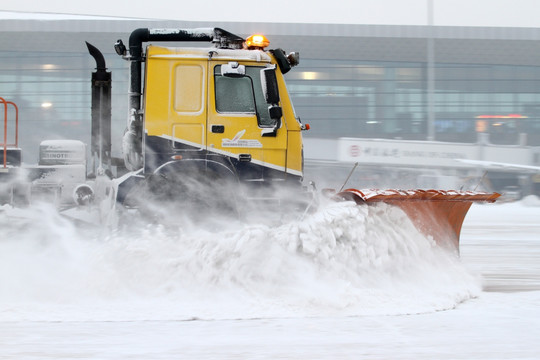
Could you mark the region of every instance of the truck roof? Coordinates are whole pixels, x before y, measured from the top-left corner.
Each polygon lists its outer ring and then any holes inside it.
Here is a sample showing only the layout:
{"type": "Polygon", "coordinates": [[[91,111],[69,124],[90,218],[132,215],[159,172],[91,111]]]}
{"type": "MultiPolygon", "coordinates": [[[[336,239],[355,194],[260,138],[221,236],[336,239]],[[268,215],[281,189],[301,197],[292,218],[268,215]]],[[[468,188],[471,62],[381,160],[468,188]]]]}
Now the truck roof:
{"type": "Polygon", "coordinates": [[[211,47],[168,47],[149,45],[147,48],[147,58],[167,58],[171,59],[178,58],[208,59],[210,54],[212,54],[212,60],[239,60],[269,63],[271,62],[271,58],[269,54],[260,50],[226,49],[222,49],[211,47]]]}

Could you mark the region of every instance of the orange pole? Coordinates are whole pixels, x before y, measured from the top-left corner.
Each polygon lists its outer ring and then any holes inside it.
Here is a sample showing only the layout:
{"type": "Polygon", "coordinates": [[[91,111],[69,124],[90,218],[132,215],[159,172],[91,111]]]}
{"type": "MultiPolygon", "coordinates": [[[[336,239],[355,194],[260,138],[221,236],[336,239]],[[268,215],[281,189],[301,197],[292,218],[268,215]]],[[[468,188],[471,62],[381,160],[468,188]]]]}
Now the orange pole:
{"type": "Polygon", "coordinates": [[[18,124],[19,120],[18,113],[19,112],[18,109],[17,105],[13,102],[9,101],[7,101],[7,103],[12,105],[15,109],[15,143],[12,145],[17,148],[18,146],[18,124]]]}
{"type": "Polygon", "coordinates": [[[3,145],[4,149],[3,150],[3,167],[6,168],[7,166],[7,102],[4,98],[0,97],[0,101],[4,104],[4,138],[3,145]]]}
{"type": "Polygon", "coordinates": [[[16,104],[12,102],[11,103],[14,107],[16,111],[16,115],[15,140],[15,147],[18,148],[18,131],[19,115],[18,117],[19,110],[16,104]]]}
{"type": "Polygon", "coordinates": [[[8,147],[7,138],[7,132],[8,110],[8,105],[12,105],[15,110],[15,140],[14,144],[9,144],[18,147],[18,124],[19,120],[18,113],[18,107],[14,102],[10,101],[6,101],[4,98],[0,97],[0,101],[4,106],[4,129],[3,152],[3,167],[6,168],[7,166],[7,145],[8,147]]]}

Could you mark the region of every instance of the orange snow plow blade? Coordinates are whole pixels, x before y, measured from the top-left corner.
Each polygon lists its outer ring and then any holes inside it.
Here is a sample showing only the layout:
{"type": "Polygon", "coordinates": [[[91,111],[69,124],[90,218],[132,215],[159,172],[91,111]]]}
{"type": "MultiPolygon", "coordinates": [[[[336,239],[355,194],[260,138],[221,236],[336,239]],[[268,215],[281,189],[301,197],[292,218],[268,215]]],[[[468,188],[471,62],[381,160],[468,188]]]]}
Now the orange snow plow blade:
{"type": "Polygon", "coordinates": [[[441,246],[459,250],[459,238],[464,219],[473,202],[486,202],[491,203],[496,201],[500,194],[494,193],[463,191],[423,190],[368,190],[346,189],[336,195],[345,200],[354,200],[357,204],[364,203],[383,202],[397,206],[403,210],[411,220],[417,229],[427,236],[431,236],[441,246]]]}

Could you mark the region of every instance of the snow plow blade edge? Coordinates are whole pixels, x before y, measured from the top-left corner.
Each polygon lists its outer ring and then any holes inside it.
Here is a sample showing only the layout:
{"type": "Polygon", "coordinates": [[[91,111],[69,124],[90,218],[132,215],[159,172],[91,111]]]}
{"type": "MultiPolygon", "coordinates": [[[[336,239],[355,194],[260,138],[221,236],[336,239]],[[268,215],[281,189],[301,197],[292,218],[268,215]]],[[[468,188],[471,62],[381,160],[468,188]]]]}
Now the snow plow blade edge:
{"type": "Polygon", "coordinates": [[[459,251],[459,242],[462,225],[466,215],[473,202],[484,202],[491,203],[496,201],[500,194],[492,193],[465,191],[421,190],[367,190],[347,189],[337,194],[337,197],[346,200],[353,200],[358,204],[365,203],[384,202],[401,208],[411,220],[417,229],[425,235],[433,237],[438,245],[459,251]]]}

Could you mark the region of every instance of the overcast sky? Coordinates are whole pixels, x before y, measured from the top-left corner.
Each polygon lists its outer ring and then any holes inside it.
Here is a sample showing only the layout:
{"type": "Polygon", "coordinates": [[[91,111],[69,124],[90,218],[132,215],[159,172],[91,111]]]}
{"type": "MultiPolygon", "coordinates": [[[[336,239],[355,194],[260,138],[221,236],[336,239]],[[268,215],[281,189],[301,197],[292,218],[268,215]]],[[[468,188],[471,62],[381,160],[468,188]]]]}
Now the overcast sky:
{"type": "MultiPolygon", "coordinates": [[[[0,10],[30,12],[109,16],[118,17],[162,19],[196,21],[288,22],[295,23],[380,24],[409,25],[426,25],[428,21],[428,0],[266,0],[262,1],[248,0],[153,0],[149,1],[125,0],[0,0],[0,10]]],[[[448,26],[493,26],[516,27],[540,27],[540,0],[433,0],[434,25],[448,26]]]]}

